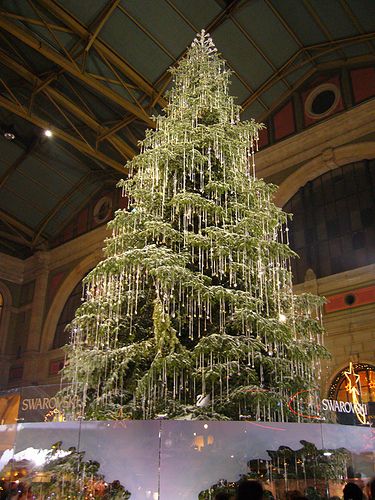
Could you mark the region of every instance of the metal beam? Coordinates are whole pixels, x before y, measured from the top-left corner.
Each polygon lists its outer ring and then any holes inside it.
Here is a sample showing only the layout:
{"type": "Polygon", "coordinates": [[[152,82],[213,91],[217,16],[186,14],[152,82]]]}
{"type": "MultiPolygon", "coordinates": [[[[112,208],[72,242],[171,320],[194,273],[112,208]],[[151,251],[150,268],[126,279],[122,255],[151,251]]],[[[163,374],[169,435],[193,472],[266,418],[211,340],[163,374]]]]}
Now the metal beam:
{"type": "MultiPolygon", "coordinates": [[[[310,0],[303,0],[303,2],[306,8],[318,26],[320,30],[327,39],[331,42],[333,42],[333,38],[332,35],[327,27],[323,21],[309,1],[310,0]]],[[[340,49],[338,49],[338,53],[345,59],[346,59],[346,56],[344,52],[340,49]]]]}
{"type": "MultiPolygon", "coordinates": [[[[111,159],[102,153],[90,147],[84,142],[73,137],[64,131],[55,127],[51,128],[55,136],[70,144],[83,153],[97,160],[99,160],[124,174],[125,170],[122,164],[116,161],[111,159]]],[[[16,105],[4,97],[0,96],[0,106],[30,122],[42,129],[46,129],[52,127],[49,122],[33,114],[30,114],[23,106],[22,108],[16,105]]]]}
{"type": "Polygon", "coordinates": [[[127,85],[127,84],[119,74],[111,63],[106,57],[105,55],[99,52],[99,54],[101,57],[106,66],[110,69],[113,74],[117,79],[126,92],[131,96],[133,100],[139,108],[143,111],[144,111],[144,109],[142,105],[137,98],[133,92],[133,89],[127,85]]]}
{"type": "Polygon", "coordinates": [[[335,47],[336,45],[343,46],[363,42],[369,41],[375,38],[375,31],[356,35],[353,36],[337,39],[330,42],[324,42],[318,43],[305,47],[304,50],[318,50],[322,48],[331,47],[335,47]]]}
{"type": "Polygon", "coordinates": [[[111,136],[121,129],[128,125],[134,119],[131,117],[125,117],[117,123],[111,128],[104,131],[99,137],[98,135],[97,141],[98,143],[104,140],[105,139],[110,139],[111,136]]]}
{"type": "Polygon", "coordinates": [[[5,231],[1,231],[0,229],[0,237],[9,241],[17,243],[31,248],[32,246],[31,242],[24,238],[20,236],[14,235],[5,231]]]}
{"type": "Polygon", "coordinates": [[[22,236],[22,233],[32,238],[34,234],[34,231],[30,228],[12,216],[0,209],[0,220],[3,220],[2,221],[13,229],[16,230],[19,235],[22,236]]]}
{"type": "Polygon", "coordinates": [[[35,246],[41,234],[51,220],[56,214],[80,188],[81,186],[85,184],[90,177],[92,177],[92,172],[82,177],[79,182],[72,187],[59,201],[53,208],[42,220],[36,230],[32,240],[32,246],[35,246]]]}
{"type": "MultiPolygon", "coordinates": [[[[140,89],[149,96],[153,97],[157,94],[157,90],[143,77],[127,63],[124,59],[105,43],[98,38],[96,38],[93,43],[93,47],[101,53],[105,55],[109,61],[113,64],[140,89]]],[[[81,24],[75,17],[53,0],[38,0],[38,2],[57,18],[83,39],[88,40],[91,34],[87,27],[81,24]]],[[[160,97],[159,102],[162,106],[166,106],[167,101],[160,97]]]]}
{"type": "Polygon", "coordinates": [[[281,103],[285,101],[306,81],[313,75],[320,71],[333,70],[331,69],[341,68],[344,66],[351,66],[357,63],[375,63],[375,55],[368,54],[366,55],[353,57],[344,62],[340,60],[341,61],[331,61],[324,63],[319,64],[310,68],[303,76],[296,81],[290,89],[282,94],[272,105],[269,111],[261,114],[256,117],[256,121],[264,121],[272,112],[276,110],[281,103]]]}
{"type": "Polygon", "coordinates": [[[317,66],[313,66],[300,78],[293,84],[291,88],[282,93],[280,97],[275,101],[273,103],[269,110],[255,117],[257,121],[262,122],[268,118],[272,113],[274,111],[285,101],[302,85],[313,75],[318,71],[317,66]]]}
{"type": "MultiPolygon", "coordinates": [[[[24,22],[24,23],[39,26],[46,27],[45,23],[44,23],[40,20],[19,15],[1,10],[1,15],[4,16],[24,22]]],[[[48,27],[54,31],[58,31],[72,34],[72,30],[66,27],[57,25],[55,24],[47,23],[48,27]]]]}
{"type": "Polygon", "coordinates": [[[7,181],[10,176],[23,162],[30,154],[36,146],[39,143],[38,138],[34,138],[34,139],[24,152],[22,152],[20,156],[8,167],[0,177],[0,189],[2,188],[7,181]]]}
{"type": "Polygon", "coordinates": [[[106,8],[100,21],[94,32],[90,37],[90,39],[86,47],[85,46],[85,51],[88,52],[89,51],[91,46],[94,42],[102,28],[118,5],[120,1],[121,0],[111,0],[109,4],[106,8]]]}
{"type": "Polygon", "coordinates": [[[52,62],[58,65],[66,71],[92,88],[104,96],[139,118],[151,127],[155,126],[154,121],[147,115],[146,111],[141,109],[108,87],[104,85],[97,80],[80,71],[78,67],[69,60],[29,33],[13,23],[0,16],[0,27],[21,41],[41,54],[52,62]]]}
{"type": "MultiPolygon", "coordinates": [[[[357,16],[356,17],[353,11],[349,5],[345,0],[340,0],[340,3],[343,9],[350,19],[352,23],[359,33],[364,34],[365,32],[357,16]]],[[[370,51],[373,53],[375,52],[373,44],[371,42],[367,42],[367,45],[370,51]]]]}
{"type": "MultiPolygon", "coordinates": [[[[100,125],[94,118],[93,118],[84,111],[81,106],[76,105],[72,101],[56,90],[51,87],[47,86],[42,87],[43,81],[0,49],[0,62],[29,82],[33,82],[43,93],[49,96],[84,123],[89,126],[92,130],[101,135],[112,130],[100,125]]],[[[135,155],[135,151],[125,142],[121,138],[114,136],[107,139],[116,149],[128,159],[130,159],[135,155]]]]}
{"type": "Polygon", "coordinates": [[[127,11],[124,7],[120,5],[119,10],[129,19],[145,34],[173,61],[174,61],[174,55],[144,26],[143,26],[139,20],[138,20],[127,11]]]}
{"type": "MultiPolygon", "coordinates": [[[[316,60],[329,52],[336,51],[339,47],[343,47],[363,41],[370,40],[375,38],[375,32],[367,33],[368,34],[359,35],[329,42],[324,42],[305,47],[299,50],[292,56],[286,62],[279,70],[272,75],[250,96],[241,103],[241,106],[244,110],[254,102],[260,94],[266,91],[281,79],[287,75],[308,64],[312,63],[317,64],[316,60]],[[291,65],[300,54],[307,53],[309,54],[309,58],[294,66],[291,65]],[[312,56],[308,53],[315,51],[321,51],[312,56]]],[[[347,59],[345,62],[353,59],[347,59]]]]}
{"type": "MultiPolygon", "coordinates": [[[[262,58],[263,58],[272,69],[274,72],[277,71],[277,67],[275,66],[271,60],[259,46],[250,35],[243,25],[233,16],[231,16],[231,20],[240,31],[251,44],[262,58]]],[[[289,82],[285,79],[283,79],[283,83],[285,84],[287,88],[291,88],[289,82]]]]}
{"type": "MultiPolygon", "coordinates": [[[[236,10],[241,6],[245,5],[248,0],[230,0],[227,6],[213,19],[210,22],[205,28],[205,32],[212,32],[218,27],[236,10]]],[[[169,83],[172,78],[172,76],[169,70],[167,70],[159,77],[155,84],[156,86],[161,85],[162,88],[165,88],[169,83]]],[[[188,49],[187,47],[175,60],[173,66],[176,66],[181,59],[186,55],[188,49]]],[[[161,105],[164,107],[166,106],[167,102],[161,105]]],[[[161,104],[160,98],[159,103],[161,104]]]]}

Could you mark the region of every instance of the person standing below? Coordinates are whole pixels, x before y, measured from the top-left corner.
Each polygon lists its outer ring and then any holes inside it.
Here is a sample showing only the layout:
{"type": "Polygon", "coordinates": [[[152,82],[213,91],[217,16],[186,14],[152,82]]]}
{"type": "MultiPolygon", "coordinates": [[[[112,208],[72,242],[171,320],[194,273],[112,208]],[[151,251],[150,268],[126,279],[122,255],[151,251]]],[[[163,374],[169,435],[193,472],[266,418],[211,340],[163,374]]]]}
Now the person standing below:
{"type": "Polygon", "coordinates": [[[375,477],[374,477],[367,483],[366,490],[367,496],[369,500],[375,500],[375,477]]]}
{"type": "Polygon", "coordinates": [[[345,486],[343,490],[344,497],[344,500],[363,500],[363,494],[361,489],[357,484],[350,482],[348,482],[345,486]]]}

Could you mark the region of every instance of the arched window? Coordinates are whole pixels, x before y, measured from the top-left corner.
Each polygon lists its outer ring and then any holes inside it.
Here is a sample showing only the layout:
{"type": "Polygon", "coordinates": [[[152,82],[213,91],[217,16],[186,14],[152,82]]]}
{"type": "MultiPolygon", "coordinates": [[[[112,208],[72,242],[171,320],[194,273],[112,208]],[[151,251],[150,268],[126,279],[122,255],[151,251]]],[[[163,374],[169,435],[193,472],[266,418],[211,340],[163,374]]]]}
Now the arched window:
{"type": "Polygon", "coordinates": [[[375,263],[375,160],[370,160],[348,164],[325,173],[309,182],[298,191],[284,207],[285,211],[294,214],[289,227],[289,232],[291,248],[299,255],[300,259],[292,259],[292,269],[295,283],[300,283],[304,281],[307,269],[312,269],[318,279],[327,276],[375,263]]]}
{"type": "Polygon", "coordinates": [[[358,399],[360,403],[365,404],[363,403],[375,402],[375,366],[363,363],[353,364],[354,372],[360,378],[356,384],[356,378],[354,374],[348,374],[350,368],[348,367],[342,370],[335,378],[330,390],[330,398],[340,401],[348,402],[352,401],[351,395],[347,389],[348,388],[349,378],[353,386],[355,385],[359,393],[358,399]]]}
{"type": "Polygon", "coordinates": [[[76,286],[70,295],[65,305],[58,321],[56,329],[52,348],[55,349],[59,348],[69,343],[70,339],[70,332],[66,328],[68,324],[72,321],[75,315],[76,310],[81,304],[82,292],[83,286],[81,280],[76,286]]]}

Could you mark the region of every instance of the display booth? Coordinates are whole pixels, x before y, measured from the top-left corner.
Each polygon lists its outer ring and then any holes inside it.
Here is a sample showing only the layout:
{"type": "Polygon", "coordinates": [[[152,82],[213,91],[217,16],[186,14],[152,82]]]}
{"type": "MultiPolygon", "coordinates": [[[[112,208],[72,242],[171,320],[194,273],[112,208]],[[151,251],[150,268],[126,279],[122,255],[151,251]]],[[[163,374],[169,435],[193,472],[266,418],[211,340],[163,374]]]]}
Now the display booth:
{"type": "Polygon", "coordinates": [[[219,491],[233,491],[238,480],[243,476],[260,479],[275,499],[285,498],[285,492],[297,489],[321,499],[341,494],[344,483],[349,479],[362,485],[374,474],[375,452],[375,432],[371,427],[347,426],[332,424],[269,423],[265,422],[177,421],[160,420],[156,421],[119,421],[27,423],[0,426],[0,467],[2,484],[29,487],[36,498],[130,498],[135,500],[152,499],[211,499],[219,491]]]}
{"type": "MultiPolygon", "coordinates": [[[[348,480],[356,482],[362,487],[375,473],[375,434],[372,403],[354,405],[347,397],[347,391],[340,393],[343,377],[337,377],[328,398],[320,401],[320,419],[311,419],[311,423],[295,423],[255,421],[120,420],[116,421],[64,421],[66,417],[56,406],[60,385],[26,387],[0,394],[1,423],[0,428],[0,487],[15,494],[29,491],[31,498],[45,499],[58,498],[110,498],[153,499],[214,499],[218,491],[233,493],[241,477],[260,479],[270,498],[283,499],[287,491],[298,490],[305,493],[309,499],[327,499],[333,496],[341,496],[343,487],[348,480]]],[[[303,410],[297,394],[291,397],[289,406],[293,414],[303,410]]],[[[352,376],[348,371],[344,371],[349,381],[352,376]]],[[[304,419],[302,413],[294,418],[304,419]]]]}

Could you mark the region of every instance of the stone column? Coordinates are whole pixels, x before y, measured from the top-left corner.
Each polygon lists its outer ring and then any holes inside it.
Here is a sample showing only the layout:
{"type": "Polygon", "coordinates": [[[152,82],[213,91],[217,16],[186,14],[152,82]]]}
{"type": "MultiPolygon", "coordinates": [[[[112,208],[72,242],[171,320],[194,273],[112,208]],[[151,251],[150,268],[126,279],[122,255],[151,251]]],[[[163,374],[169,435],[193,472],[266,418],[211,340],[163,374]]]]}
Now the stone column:
{"type": "Polygon", "coordinates": [[[29,272],[25,278],[25,281],[35,279],[35,284],[29,329],[27,336],[26,350],[23,356],[24,362],[24,369],[23,380],[25,385],[33,384],[33,382],[43,377],[45,369],[40,353],[42,329],[43,325],[45,310],[48,284],[49,268],[49,253],[46,251],[38,251],[33,257],[32,265],[29,272]]]}

